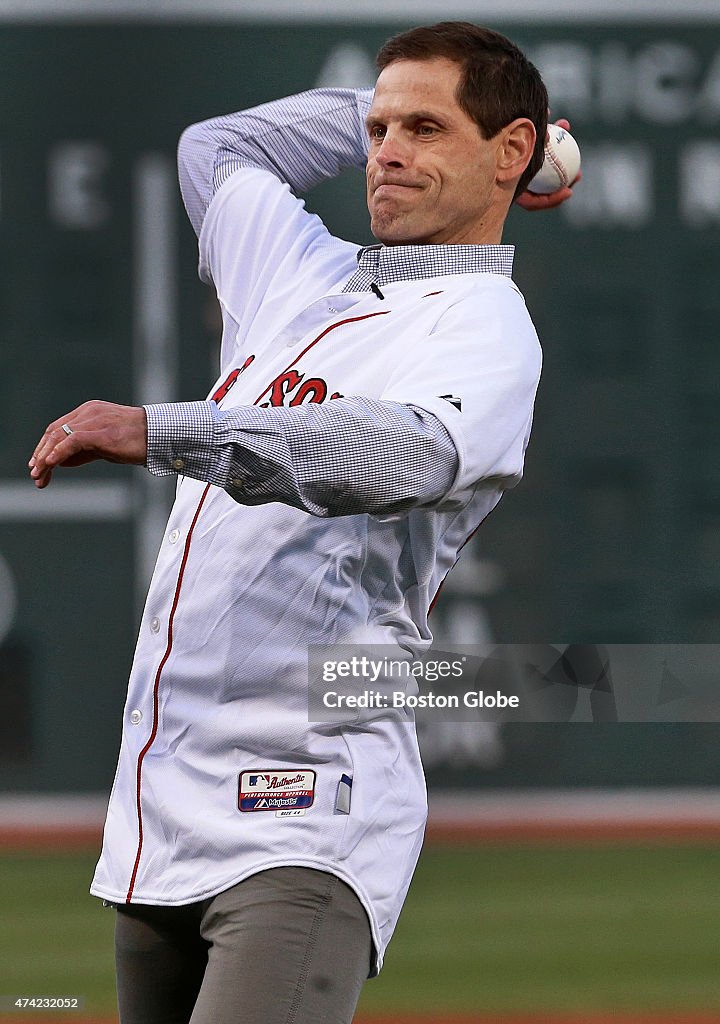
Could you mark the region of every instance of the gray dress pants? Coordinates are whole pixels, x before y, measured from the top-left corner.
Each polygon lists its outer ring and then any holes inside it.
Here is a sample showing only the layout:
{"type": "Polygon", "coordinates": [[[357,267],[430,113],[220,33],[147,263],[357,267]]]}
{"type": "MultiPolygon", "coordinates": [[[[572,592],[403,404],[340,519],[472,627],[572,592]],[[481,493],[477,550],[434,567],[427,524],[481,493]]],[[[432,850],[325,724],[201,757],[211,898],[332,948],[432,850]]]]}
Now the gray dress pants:
{"type": "Polygon", "coordinates": [[[368,974],[373,950],[368,918],[354,891],[334,875],[301,867],[283,867],[260,872],[216,896],[194,904],[174,908],[136,904],[116,906],[116,963],[120,1024],[350,1024],[364,981],[368,974]]]}

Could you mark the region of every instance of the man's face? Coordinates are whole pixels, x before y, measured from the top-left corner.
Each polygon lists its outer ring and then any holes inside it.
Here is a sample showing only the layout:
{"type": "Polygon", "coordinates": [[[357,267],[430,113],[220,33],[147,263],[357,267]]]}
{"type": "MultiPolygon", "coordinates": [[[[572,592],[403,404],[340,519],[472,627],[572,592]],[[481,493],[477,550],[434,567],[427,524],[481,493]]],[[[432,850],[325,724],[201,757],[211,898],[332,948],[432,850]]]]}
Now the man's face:
{"type": "Polygon", "coordinates": [[[367,122],[370,141],[367,168],[367,199],[373,235],[384,244],[478,243],[497,241],[497,199],[495,186],[497,141],[483,139],[478,126],[458,105],[455,94],[461,73],[460,65],[442,58],[423,61],[400,60],[388,65],[379,76],[367,122]]]}

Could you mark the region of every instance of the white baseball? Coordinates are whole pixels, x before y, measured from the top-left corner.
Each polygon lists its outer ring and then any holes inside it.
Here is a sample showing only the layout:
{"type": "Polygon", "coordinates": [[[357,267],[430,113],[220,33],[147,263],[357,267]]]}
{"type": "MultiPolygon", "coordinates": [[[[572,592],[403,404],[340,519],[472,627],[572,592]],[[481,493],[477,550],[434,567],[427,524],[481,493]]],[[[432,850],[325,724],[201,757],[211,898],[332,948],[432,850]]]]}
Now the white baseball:
{"type": "Polygon", "coordinates": [[[543,165],[538,173],[527,186],[528,190],[537,194],[549,194],[570,185],[576,178],[581,166],[581,157],[579,148],[574,138],[566,129],[554,124],[549,124],[543,165]]]}

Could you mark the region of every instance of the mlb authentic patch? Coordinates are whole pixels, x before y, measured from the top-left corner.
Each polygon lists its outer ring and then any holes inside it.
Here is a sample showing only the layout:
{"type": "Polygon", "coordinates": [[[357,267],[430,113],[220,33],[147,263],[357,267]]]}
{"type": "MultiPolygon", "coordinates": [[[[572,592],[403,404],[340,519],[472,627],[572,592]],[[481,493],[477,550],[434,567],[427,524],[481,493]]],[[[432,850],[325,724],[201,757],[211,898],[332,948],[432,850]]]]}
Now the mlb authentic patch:
{"type": "Polygon", "coordinates": [[[274,811],[282,816],[300,816],[286,813],[303,811],[313,805],[316,774],[314,770],[279,771],[272,769],[253,769],[241,772],[239,779],[239,789],[238,806],[241,812],[274,811]]]}

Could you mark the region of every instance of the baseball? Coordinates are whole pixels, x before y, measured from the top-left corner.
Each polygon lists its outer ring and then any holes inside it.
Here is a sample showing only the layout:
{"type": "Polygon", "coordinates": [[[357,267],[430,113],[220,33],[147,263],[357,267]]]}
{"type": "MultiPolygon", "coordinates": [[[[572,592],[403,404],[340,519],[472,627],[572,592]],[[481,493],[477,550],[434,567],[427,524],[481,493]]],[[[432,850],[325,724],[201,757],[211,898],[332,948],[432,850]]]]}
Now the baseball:
{"type": "Polygon", "coordinates": [[[548,194],[570,185],[576,178],[581,166],[581,157],[579,148],[574,138],[566,129],[551,123],[548,127],[548,135],[545,146],[544,162],[541,169],[528,185],[528,190],[537,194],[548,194]]]}

